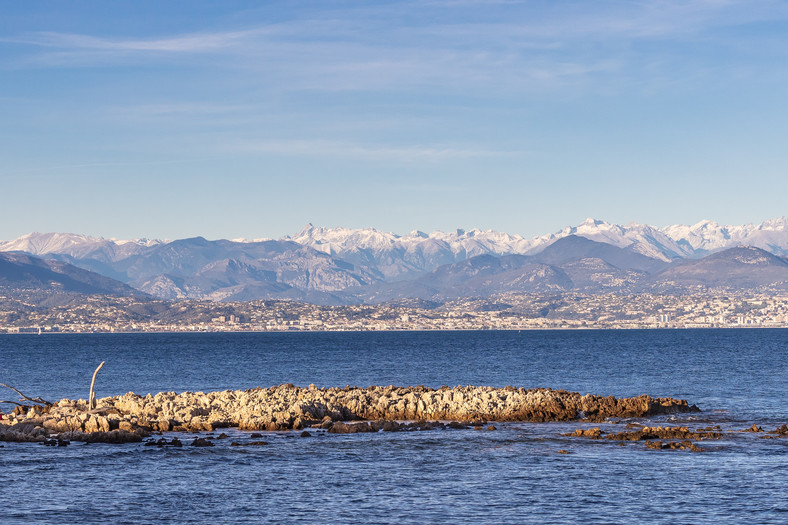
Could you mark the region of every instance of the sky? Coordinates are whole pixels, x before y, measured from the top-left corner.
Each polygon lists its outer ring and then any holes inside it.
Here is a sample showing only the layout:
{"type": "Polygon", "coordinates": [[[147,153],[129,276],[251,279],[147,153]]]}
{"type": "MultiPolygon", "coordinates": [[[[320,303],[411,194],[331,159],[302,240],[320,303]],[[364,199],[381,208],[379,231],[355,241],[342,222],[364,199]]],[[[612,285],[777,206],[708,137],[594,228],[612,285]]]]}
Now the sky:
{"type": "Polygon", "coordinates": [[[788,214],[788,0],[476,1],[472,0],[374,1],[78,1],[2,2],[0,12],[0,240],[32,232],[71,232],[115,238],[276,238],[297,232],[308,222],[323,226],[370,227],[402,234],[415,230],[491,229],[532,237],[593,217],[621,224],[636,222],[662,226],[710,219],[725,224],[743,224],[788,214]]]}

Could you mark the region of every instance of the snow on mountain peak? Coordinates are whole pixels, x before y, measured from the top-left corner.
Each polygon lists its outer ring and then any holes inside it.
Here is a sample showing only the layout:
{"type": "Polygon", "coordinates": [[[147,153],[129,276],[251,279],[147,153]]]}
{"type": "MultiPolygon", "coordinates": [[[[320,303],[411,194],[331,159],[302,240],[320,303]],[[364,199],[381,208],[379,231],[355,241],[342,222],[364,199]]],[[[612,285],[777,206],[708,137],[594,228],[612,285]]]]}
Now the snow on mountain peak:
{"type": "MultiPolygon", "coordinates": [[[[788,217],[777,217],[756,225],[723,226],[711,220],[703,220],[691,225],[674,225],[661,228],[632,222],[624,226],[589,217],[576,226],[569,226],[554,233],[528,238],[515,234],[490,230],[460,228],[446,232],[437,230],[430,233],[414,230],[403,236],[369,227],[365,228],[322,227],[309,223],[298,234],[284,238],[363,267],[374,268],[387,278],[395,278],[431,270],[441,264],[453,263],[478,255],[536,254],[558,239],[573,235],[612,245],[664,261],[687,257],[700,257],[709,253],[737,246],[750,245],[781,256],[788,255],[788,217]]],[[[168,241],[143,239],[121,240],[66,233],[40,233],[34,232],[10,241],[0,242],[0,251],[20,251],[35,255],[57,254],[77,258],[89,256],[100,260],[119,260],[168,241]]],[[[234,242],[258,242],[269,239],[235,239],[234,242]]]]}
{"type": "Polygon", "coordinates": [[[585,219],[581,225],[587,227],[594,227],[604,225],[608,225],[607,221],[595,219],[591,217],[589,217],[585,219]]]}
{"type": "Polygon", "coordinates": [[[784,216],[765,220],[757,229],[763,230],[778,231],[784,231],[788,230],[788,217],[784,216]]]}
{"type": "Polygon", "coordinates": [[[0,242],[0,251],[19,251],[35,255],[58,254],[74,254],[92,250],[102,246],[126,247],[133,250],[137,247],[149,247],[164,243],[167,241],[146,239],[120,240],[69,233],[46,233],[32,232],[10,241],[0,242]]]}

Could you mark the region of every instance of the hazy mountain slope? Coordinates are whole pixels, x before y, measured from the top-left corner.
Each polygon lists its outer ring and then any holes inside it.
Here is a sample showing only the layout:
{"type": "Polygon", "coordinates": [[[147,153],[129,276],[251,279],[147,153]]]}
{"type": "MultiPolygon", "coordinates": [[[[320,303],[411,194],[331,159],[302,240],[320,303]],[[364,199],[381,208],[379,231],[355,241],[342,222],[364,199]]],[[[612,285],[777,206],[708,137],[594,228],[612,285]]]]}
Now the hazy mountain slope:
{"type": "Polygon", "coordinates": [[[570,235],[557,240],[533,257],[534,261],[559,266],[574,259],[591,258],[600,259],[613,266],[620,269],[651,273],[666,267],[669,263],[634,252],[630,249],[626,249],[574,235],[570,235]]]}
{"type": "MultiPolygon", "coordinates": [[[[25,247],[31,250],[48,252],[50,257],[55,257],[124,281],[136,288],[161,298],[222,298],[236,294],[245,285],[276,282],[308,292],[328,292],[375,282],[380,279],[371,273],[311,248],[289,241],[234,242],[225,240],[211,241],[199,237],[164,243],[123,243],[68,234],[45,234],[27,236],[18,242],[4,243],[3,247],[25,247]]],[[[269,291],[257,298],[271,298],[269,291]]]]}
{"type": "Polygon", "coordinates": [[[655,275],[650,283],[651,290],[662,292],[688,291],[698,289],[721,288],[732,290],[756,290],[768,287],[788,290],[788,261],[756,247],[736,247],[712,254],[702,259],[680,262],[655,275]]]}
{"type": "Polygon", "coordinates": [[[11,294],[15,290],[41,290],[73,292],[83,294],[102,294],[124,296],[140,296],[145,295],[138,291],[116,280],[58,261],[46,260],[19,253],[0,253],[0,288],[11,294]]]}
{"type": "Polygon", "coordinates": [[[497,257],[490,255],[480,255],[461,262],[442,266],[433,271],[414,280],[379,284],[360,289],[351,289],[344,292],[354,295],[364,302],[375,303],[399,300],[408,298],[435,301],[443,301],[461,297],[485,297],[496,293],[509,292],[529,293],[572,289],[572,283],[562,270],[546,265],[532,262],[528,256],[512,255],[497,257]]]}
{"type": "Polygon", "coordinates": [[[587,293],[604,293],[608,292],[629,293],[639,290],[643,281],[648,278],[648,274],[644,272],[635,270],[618,268],[599,258],[591,257],[570,260],[560,265],[560,269],[572,280],[573,289],[587,293]]]}

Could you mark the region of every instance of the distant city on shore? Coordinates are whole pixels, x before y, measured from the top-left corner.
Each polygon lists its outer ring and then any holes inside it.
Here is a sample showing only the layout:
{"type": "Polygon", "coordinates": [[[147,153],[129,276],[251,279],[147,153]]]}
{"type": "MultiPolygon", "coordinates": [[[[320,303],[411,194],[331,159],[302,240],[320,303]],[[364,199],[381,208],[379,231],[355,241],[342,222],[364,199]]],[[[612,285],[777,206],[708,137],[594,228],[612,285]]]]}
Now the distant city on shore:
{"type": "Polygon", "coordinates": [[[300,233],[277,240],[264,239],[208,240],[201,237],[171,241],[106,239],[66,233],[34,233],[0,244],[0,332],[256,331],[589,328],[728,327],[788,327],[788,217],[742,226],[722,226],[711,221],[660,228],[636,224],[623,226],[592,219],[557,232],[529,239],[506,233],[476,230],[399,235],[368,229],[306,227],[300,233]]]}

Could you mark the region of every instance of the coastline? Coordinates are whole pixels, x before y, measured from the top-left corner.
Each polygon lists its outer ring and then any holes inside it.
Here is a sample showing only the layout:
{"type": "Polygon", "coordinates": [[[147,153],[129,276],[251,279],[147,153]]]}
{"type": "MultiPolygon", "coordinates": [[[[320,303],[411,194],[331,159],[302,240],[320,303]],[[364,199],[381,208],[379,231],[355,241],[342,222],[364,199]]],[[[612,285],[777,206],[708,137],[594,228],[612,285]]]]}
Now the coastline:
{"type": "Polygon", "coordinates": [[[711,330],[715,331],[736,330],[783,330],[788,329],[788,324],[776,326],[750,325],[716,326],[666,326],[654,327],[642,326],[620,327],[594,326],[570,327],[572,326],[550,327],[504,328],[425,328],[403,329],[340,329],[320,330],[316,329],[266,330],[150,330],[123,331],[119,330],[57,331],[27,332],[6,332],[0,331],[0,336],[6,335],[17,336],[115,334],[123,335],[138,334],[265,334],[330,333],[435,333],[509,332],[584,331],[630,331],[711,330]]]}

